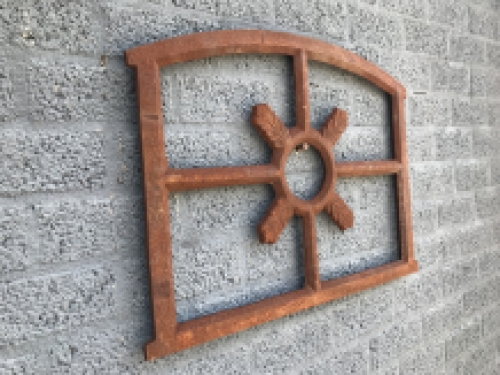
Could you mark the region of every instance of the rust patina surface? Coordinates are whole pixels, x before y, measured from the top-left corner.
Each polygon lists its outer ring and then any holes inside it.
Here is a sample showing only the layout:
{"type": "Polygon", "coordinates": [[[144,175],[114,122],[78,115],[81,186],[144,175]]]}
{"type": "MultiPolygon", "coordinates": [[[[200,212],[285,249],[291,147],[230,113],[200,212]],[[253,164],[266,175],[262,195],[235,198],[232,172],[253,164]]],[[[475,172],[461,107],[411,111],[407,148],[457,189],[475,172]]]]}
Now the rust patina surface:
{"type": "Polygon", "coordinates": [[[144,347],[146,359],[151,360],[303,310],[389,281],[416,271],[418,267],[413,252],[404,109],[405,88],[381,69],[347,50],[313,39],[277,32],[254,30],[232,30],[201,33],[169,39],[130,49],[126,53],[126,62],[136,70],[145,199],[147,240],[154,333],[154,339],[144,347]],[[257,228],[260,242],[273,244],[293,215],[302,216],[304,239],[304,265],[305,282],[302,289],[265,299],[252,304],[223,311],[181,323],[177,323],[174,293],[168,196],[170,192],[245,184],[272,184],[276,197],[257,228]],[[169,168],[165,153],[159,69],[170,64],[216,56],[243,53],[258,53],[291,55],[294,61],[296,125],[288,130],[267,104],[258,104],[252,109],[251,122],[273,151],[270,164],[254,166],[180,169],[169,168]],[[320,280],[316,238],[315,215],[324,210],[341,230],[354,226],[354,218],[351,209],[334,190],[337,177],[373,176],[371,175],[396,175],[400,260],[355,274],[326,281],[320,280]],[[391,98],[392,133],[394,153],[394,160],[336,163],[332,149],[347,126],[347,113],[340,109],[335,109],[318,132],[310,126],[307,60],[320,61],[345,70],[368,80],[389,94],[391,98]],[[289,190],[284,173],[287,157],[297,146],[310,145],[316,149],[322,158],[325,172],[322,188],[312,200],[300,200],[289,190]]]}

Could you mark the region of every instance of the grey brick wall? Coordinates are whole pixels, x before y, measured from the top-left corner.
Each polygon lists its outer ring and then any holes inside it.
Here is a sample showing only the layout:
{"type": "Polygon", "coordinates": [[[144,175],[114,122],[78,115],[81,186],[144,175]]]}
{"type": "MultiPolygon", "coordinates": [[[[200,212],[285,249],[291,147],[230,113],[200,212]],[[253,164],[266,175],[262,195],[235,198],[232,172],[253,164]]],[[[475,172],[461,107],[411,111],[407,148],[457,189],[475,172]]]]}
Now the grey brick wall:
{"type": "MultiPolygon", "coordinates": [[[[0,374],[371,374],[440,374],[457,375],[500,374],[500,47],[499,2],[494,0],[337,0],[333,1],[125,0],[118,1],[4,0],[0,6],[0,226],[0,374]],[[415,248],[421,270],[406,278],[152,362],[143,362],[141,346],[152,337],[146,260],[140,159],[133,72],[124,66],[123,53],[128,48],[160,39],[200,31],[235,28],[280,30],[321,39],[358,53],[399,79],[408,88],[407,117],[415,248]]],[[[178,320],[185,320],[301,287],[302,276],[300,219],[292,219],[275,245],[260,245],[255,228],[274,196],[268,186],[245,186],[178,193],[170,197],[178,320]]],[[[252,105],[266,101],[289,127],[295,122],[291,62],[282,56],[245,56],[212,58],[162,69],[166,153],[172,166],[178,168],[259,164],[268,161],[271,152],[248,121],[252,105]]],[[[336,189],[354,210],[356,227],[342,234],[324,214],[317,217],[321,277],[325,280],[389,262],[398,257],[393,179],[389,177],[339,179],[336,189]]],[[[388,96],[361,79],[325,65],[310,62],[311,123],[318,128],[334,107],[348,110],[349,126],[334,150],[337,160],[378,160],[392,157],[388,96]]],[[[311,150],[291,156],[287,166],[287,180],[298,196],[312,196],[321,184],[321,163],[311,150]]]]}

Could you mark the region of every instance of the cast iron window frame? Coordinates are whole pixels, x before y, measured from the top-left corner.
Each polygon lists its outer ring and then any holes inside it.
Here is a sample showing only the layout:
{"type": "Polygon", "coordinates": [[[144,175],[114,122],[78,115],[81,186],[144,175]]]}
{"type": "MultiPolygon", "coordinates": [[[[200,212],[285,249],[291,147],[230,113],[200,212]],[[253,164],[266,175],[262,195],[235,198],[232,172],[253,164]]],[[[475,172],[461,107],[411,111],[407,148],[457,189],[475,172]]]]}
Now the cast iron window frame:
{"type": "Polygon", "coordinates": [[[145,345],[145,358],[151,360],[285,316],[381,284],[417,271],[419,267],[414,259],[405,126],[405,88],[396,80],[378,67],[349,51],[322,41],[286,33],[258,30],[226,30],[192,34],[159,41],[130,49],[125,54],[127,65],[135,68],[136,72],[146,220],[146,239],[149,267],[154,336],[153,340],[145,345]],[[251,304],[233,308],[179,323],[176,318],[168,194],[175,191],[257,183],[272,183],[276,196],[275,201],[258,228],[261,242],[275,242],[287,221],[294,214],[303,217],[305,285],[302,289],[267,298],[251,304]],[[271,164],[260,166],[181,169],[169,168],[165,152],[160,75],[160,68],[173,64],[228,54],[279,54],[292,56],[294,61],[296,123],[294,127],[283,132],[282,124],[267,105],[261,104],[254,107],[251,121],[274,150],[271,164]],[[333,191],[336,177],[374,176],[372,175],[395,175],[400,259],[384,265],[354,274],[326,281],[320,281],[316,243],[315,214],[324,209],[342,230],[352,225],[352,212],[333,191]],[[346,114],[340,110],[334,110],[319,132],[310,127],[307,70],[307,60],[319,61],[339,68],[366,79],[387,93],[391,99],[391,120],[394,158],[390,160],[336,163],[331,149],[347,125],[346,114]],[[310,143],[321,153],[325,166],[325,181],[318,195],[310,201],[303,201],[294,196],[287,187],[284,175],[284,160],[294,147],[303,143],[310,143]]]}

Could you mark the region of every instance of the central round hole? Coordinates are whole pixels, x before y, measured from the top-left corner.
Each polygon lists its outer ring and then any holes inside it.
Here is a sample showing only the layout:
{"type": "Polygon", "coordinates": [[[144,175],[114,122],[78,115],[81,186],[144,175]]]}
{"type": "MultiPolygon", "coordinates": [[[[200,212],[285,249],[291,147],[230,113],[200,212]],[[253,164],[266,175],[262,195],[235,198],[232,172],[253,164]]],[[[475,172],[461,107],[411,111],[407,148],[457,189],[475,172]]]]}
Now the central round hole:
{"type": "Polygon", "coordinates": [[[299,145],[297,149],[299,151],[292,151],[287,159],[285,167],[285,175],[287,183],[291,191],[300,199],[307,200],[311,199],[320,191],[324,177],[324,166],[320,154],[311,146],[303,145],[299,145]]]}

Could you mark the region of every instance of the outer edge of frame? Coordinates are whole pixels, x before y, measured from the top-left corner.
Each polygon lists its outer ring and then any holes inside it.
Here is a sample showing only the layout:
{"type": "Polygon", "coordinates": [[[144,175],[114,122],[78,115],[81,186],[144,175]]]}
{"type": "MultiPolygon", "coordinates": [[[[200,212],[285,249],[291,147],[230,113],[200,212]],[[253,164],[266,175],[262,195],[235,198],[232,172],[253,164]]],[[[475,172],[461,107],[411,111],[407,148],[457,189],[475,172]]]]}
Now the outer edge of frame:
{"type": "Polygon", "coordinates": [[[174,346],[157,340],[153,340],[145,346],[146,360],[152,360],[219,338],[245,330],[254,326],[275,320],[343,297],[393,280],[418,271],[418,265],[416,261],[395,261],[379,267],[336,279],[322,282],[322,290],[314,292],[306,288],[267,298],[251,304],[226,310],[177,324],[178,328],[174,346]]]}
{"type": "Polygon", "coordinates": [[[263,30],[220,30],[190,34],[163,40],[129,49],[125,54],[126,63],[130,66],[140,66],[145,60],[153,59],[160,67],[176,63],[190,61],[218,55],[249,53],[263,53],[293,55],[301,50],[306,51],[307,59],[327,63],[366,79],[390,94],[405,93],[405,87],[393,77],[377,66],[356,54],[345,49],[316,39],[287,33],[263,30]]]}
{"type": "Polygon", "coordinates": [[[168,192],[164,185],[164,176],[168,167],[167,159],[164,153],[165,146],[164,142],[160,90],[159,71],[158,67],[154,61],[150,60],[136,68],[138,104],[139,102],[139,122],[141,145],[141,152],[143,179],[143,192],[145,201],[146,235],[151,303],[155,338],[163,341],[170,340],[175,340],[175,331],[177,326],[172,265],[172,259],[170,225],[170,219],[168,207],[168,192]]]}
{"type": "MultiPolygon", "coordinates": [[[[417,271],[419,266],[413,257],[410,200],[404,112],[405,89],[399,82],[375,65],[347,50],[315,39],[279,32],[255,30],[227,30],[192,34],[164,40],[130,49],[125,55],[127,65],[135,67],[139,70],[154,68],[157,76],[160,67],[180,62],[227,54],[260,53],[295,55],[299,51],[305,52],[307,59],[327,63],[366,79],[392,96],[392,114],[395,157],[403,166],[397,174],[398,226],[400,234],[401,260],[344,277],[322,282],[320,290],[302,289],[268,298],[255,303],[223,311],[177,324],[175,316],[175,302],[173,298],[173,275],[164,275],[158,279],[153,275],[158,267],[151,256],[164,258],[167,254],[159,254],[148,247],[149,252],[151,295],[153,306],[153,319],[155,339],[145,346],[146,359],[151,360],[291,314],[376,286],[417,271]]],[[[139,84],[138,89],[141,134],[144,124],[153,122],[157,125],[161,123],[160,93],[157,88],[143,87],[139,84]],[[151,107],[151,103],[155,103],[155,108],[151,107]],[[141,88],[146,90],[141,94],[141,88]]],[[[154,173],[153,183],[157,184],[161,178],[154,173]]],[[[169,255],[171,259],[171,248],[167,243],[169,255]]],[[[146,146],[143,139],[142,148],[146,146]]]]}

